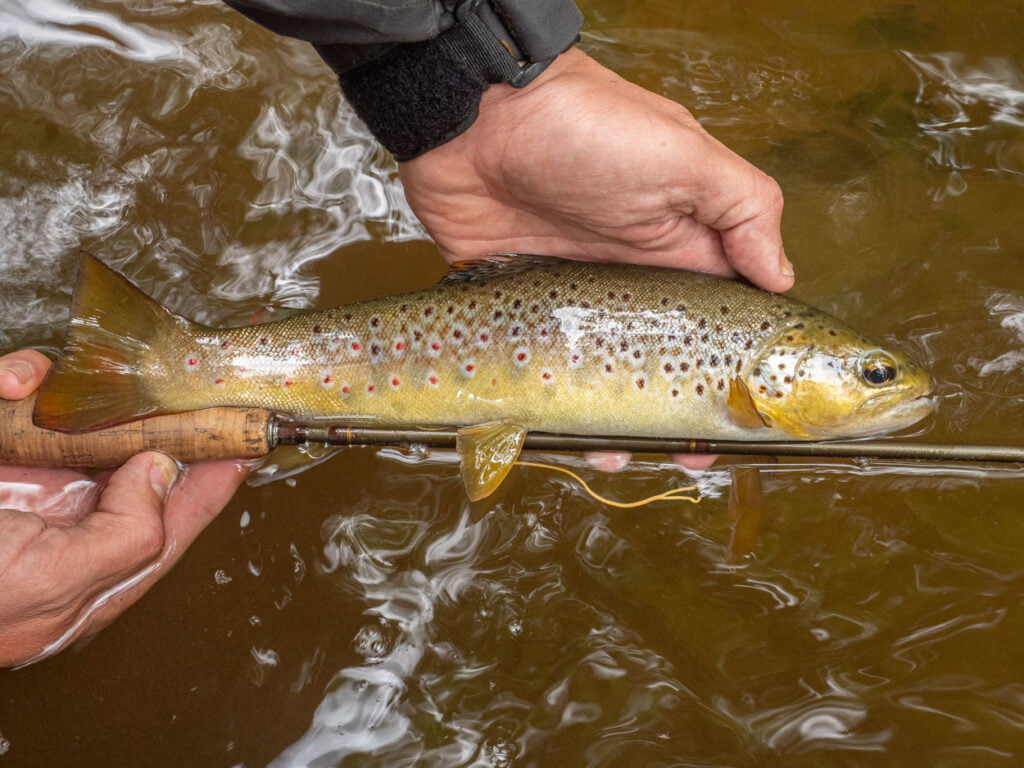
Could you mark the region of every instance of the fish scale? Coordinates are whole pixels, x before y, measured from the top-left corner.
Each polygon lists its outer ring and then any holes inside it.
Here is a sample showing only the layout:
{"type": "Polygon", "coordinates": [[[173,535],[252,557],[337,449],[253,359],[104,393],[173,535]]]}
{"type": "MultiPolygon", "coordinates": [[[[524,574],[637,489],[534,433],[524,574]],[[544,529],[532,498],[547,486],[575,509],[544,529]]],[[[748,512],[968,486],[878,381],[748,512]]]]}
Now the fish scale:
{"type": "Polygon", "coordinates": [[[820,436],[806,421],[813,390],[817,409],[836,409],[836,391],[853,400],[845,410],[857,413],[856,423],[825,427],[836,437],[890,429],[911,419],[905,403],[921,398],[929,382],[910,361],[858,335],[828,315],[786,297],[713,276],[677,270],[519,256],[469,263],[428,289],[325,310],[303,312],[273,323],[215,330],[171,314],[98,262],[86,262],[74,309],[68,355],[58,361],[56,373],[40,395],[37,417],[58,428],[75,429],[126,420],[148,413],[191,410],[218,405],[260,406],[302,417],[353,423],[444,425],[510,420],[539,431],[646,436],[689,436],[726,439],[772,439],[820,436]],[[854,366],[845,378],[863,379],[857,362],[874,349],[893,362],[901,379],[882,392],[859,381],[831,381],[838,368],[854,366]],[[818,365],[813,383],[800,365],[821,356],[839,363],[818,365]],[[865,408],[885,394],[883,407],[865,408]]]}

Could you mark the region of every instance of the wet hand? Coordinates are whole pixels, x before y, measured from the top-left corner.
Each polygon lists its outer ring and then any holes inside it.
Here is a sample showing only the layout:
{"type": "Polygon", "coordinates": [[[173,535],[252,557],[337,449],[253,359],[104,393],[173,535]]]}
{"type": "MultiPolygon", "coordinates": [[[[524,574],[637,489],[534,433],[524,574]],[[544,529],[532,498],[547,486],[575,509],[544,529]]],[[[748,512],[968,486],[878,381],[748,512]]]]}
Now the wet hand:
{"type": "Polygon", "coordinates": [[[793,283],[792,269],[783,252],[780,228],[782,197],[777,183],[711,137],[683,107],[626,81],[574,48],[558,58],[534,83],[520,91],[507,86],[492,86],[484,95],[478,120],[461,136],[400,166],[408,201],[450,262],[496,252],[525,252],[591,260],[652,264],[743,276],[767,290],[786,291],[793,283]]]}
{"type": "MultiPolygon", "coordinates": [[[[191,465],[182,470],[164,454],[149,452],[135,456],[116,471],[94,479],[74,470],[0,467],[0,666],[11,666],[47,656],[81,636],[106,626],[140,597],[178,560],[197,535],[224,507],[246,474],[242,462],[222,461],[191,465]]],[[[50,364],[39,352],[23,351],[0,357],[0,399],[20,399],[34,392],[50,364]]]]}

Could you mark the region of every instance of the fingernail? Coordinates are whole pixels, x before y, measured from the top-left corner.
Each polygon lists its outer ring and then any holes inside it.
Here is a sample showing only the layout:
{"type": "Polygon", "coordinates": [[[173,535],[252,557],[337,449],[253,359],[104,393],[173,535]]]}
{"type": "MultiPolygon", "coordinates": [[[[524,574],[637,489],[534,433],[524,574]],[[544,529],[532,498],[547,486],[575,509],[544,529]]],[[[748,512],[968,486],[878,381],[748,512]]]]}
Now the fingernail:
{"type": "Polygon", "coordinates": [[[171,487],[179,472],[179,468],[176,462],[165,454],[158,453],[154,455],[149,474],[151,485],[156,494],[163,500],[167,498],[171,487]]]}
{"type": "Polygon", "coordinates": [[[23,384],[31,380],[34,374],[33,367],[28,363],[24,361],[15,359],[4,363],[0,368],[0,370],[9,372],[15,376],[19,382],[23,384]]]}
{"type": "Polygon", "coordinates": [[[784,251],[780,251],[779,267],[782,274],[787,277],[795,277],[794,267],[787,257],[784,251]]]}

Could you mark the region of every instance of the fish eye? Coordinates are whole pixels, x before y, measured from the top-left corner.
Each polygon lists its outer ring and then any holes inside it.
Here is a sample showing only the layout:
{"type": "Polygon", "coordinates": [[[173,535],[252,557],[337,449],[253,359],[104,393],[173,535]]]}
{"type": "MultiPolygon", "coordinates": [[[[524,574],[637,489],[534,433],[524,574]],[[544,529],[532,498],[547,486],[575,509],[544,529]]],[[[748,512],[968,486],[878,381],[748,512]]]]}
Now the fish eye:
{"type": "Polygon", "coordinates": [[[866,384],[873,387],[881,387],[895,380],[898,372],[895,362],[887,354],[875,353],[864,358],[862,362],[861,377],[866,384]]]}

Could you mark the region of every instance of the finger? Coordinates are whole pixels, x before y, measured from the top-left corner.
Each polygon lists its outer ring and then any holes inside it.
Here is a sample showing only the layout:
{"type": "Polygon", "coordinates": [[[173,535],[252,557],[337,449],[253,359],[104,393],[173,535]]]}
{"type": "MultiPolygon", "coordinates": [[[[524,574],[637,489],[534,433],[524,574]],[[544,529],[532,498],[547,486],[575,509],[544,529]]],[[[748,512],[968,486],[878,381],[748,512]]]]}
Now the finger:
{"type": "Polygon", "coordinates": [[[718,455],[702,454],[672,454],[673,461],[686,469],[693,471],[702,471],[710,468],[719,457],[718,455]]]}
{"type": "Polygon", "coordinates": [[[69,568],[79,574],[82,582],[110,586],[135,573],[156,559],[164,547],[163,506],[178,471],[176,463],[164,454],[149,452],[134,456],[111,475],[94,511],[77,526],[65,531],[75,545],[65,549],[69,568]]]}
{"type": "Polygon", "coordinates": [[[589,466],[600,471],[607,472],[617,472],[626,467],[631,459],[631,454],[627,452],[615,451],[599,451],[595,452],[585,452],[584,457],[589,466]]]}
{"type": "Polygon", "coordinates": [[[22,399],[32,393],[38,386],[50,366],[50,361],[42,354],[34,350],[20,350],[0,357],[0,398],[12,400],[22,399]]]}
{"type": "Polygon", "coordinates": [[[697,180],[693,214],[694,219],[718,231],[727,260],[736,271],[760,287],[774,291],[789,290],[794,282],[793,268],[784,252],[781,230],[783,199],[781,190],[774,180],[707,135],[708,146],[701,169],[703,176],[697,180]]]}

